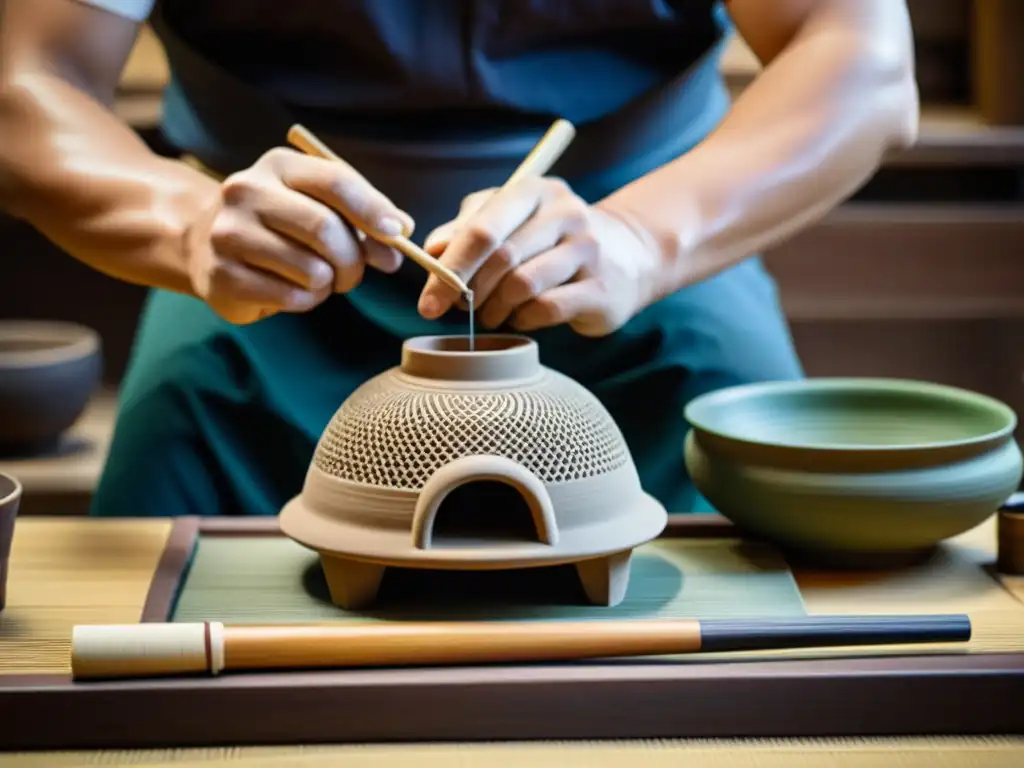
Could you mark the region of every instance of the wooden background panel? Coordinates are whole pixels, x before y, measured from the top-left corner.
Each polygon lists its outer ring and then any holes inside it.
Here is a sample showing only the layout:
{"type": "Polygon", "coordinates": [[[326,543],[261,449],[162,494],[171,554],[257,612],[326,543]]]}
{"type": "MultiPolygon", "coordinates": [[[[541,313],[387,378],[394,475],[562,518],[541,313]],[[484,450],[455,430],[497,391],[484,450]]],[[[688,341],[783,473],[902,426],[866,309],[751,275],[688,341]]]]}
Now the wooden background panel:
{"type": "MultiPolygon", "coordinates": [[[[1012,321],[999,323],[996,329],[997,338],[994,343],[997,362],[995,379],[992,387],[994,396],[999,397],[1014,407],[1020,419],[1024,420],[1024,320],[1019,319],[1012,321]]],[[[1018,435],[1024,434],[1024,425],[1018,431],[1018,435]]]]}
{"type": "MultiPolygon", "coordinates": [[[[973,101],[975,88],[972,77],[972,47],[975,36],[971,17],[976,0],[907,0],[915,41],[915,70],[922,99],[926,102],[969,104],[973,101]]],[[[760,70],[760,63],[741,39],[734,37],[730,42],[723,61],[723,70],[730,85],[736,89],[748,85],[760,70]]],[[[1012,4],[1018,0],[1007,0],[1012,4]]]]}
{"type": "Polygon", "coordinates": [[[1000,321],[986,320],[965,321],[961,320],[838,320],[791,321],[792,331],[808,374],[812,376],[888,376],[930,380],[973,389],[983,389],[1006,384],[1002,347],[1003,339],[1000,321]]]}
{"type": "MultiPolygon", "coordinates": [[[[981,319],[911,320],[906,319],[874,320],[794,320],[791,328],[808,376],[882,376],[931,381],[969,389],[1002,399],[1020,415],[1024,415],[1024,320],[981,319]]],[[[1017,427],[1018,439],[1024,441],[1024,429],[1017,427]]]]}
{"type": "Polygon", "coordinates": [[[918,41],[935,42],[962,42],[969,38],[972,0],[906,0],[915,36],[918,41]]]}
{"type": "Polygon", "coordinates": [[[1024,49],[1020,46],[1024,32],[1024,4],[1019,0],[974,0],[972,24],[973,42],[969,69],[972,73],[973,100],[986,121],[994,125],[1021,125],[1024,121],[1024,90],[1021,86],[1021,80],[1024,76],[1024,49]]]}
{"type": "Polygon", "coordinates": [[[779,281],[787,313],[792,319],[969,318],[1024,317],[1024,205],[885,205],[857,203],[842,206],[819,223],[768,253],[767,264],[779,281]]]}

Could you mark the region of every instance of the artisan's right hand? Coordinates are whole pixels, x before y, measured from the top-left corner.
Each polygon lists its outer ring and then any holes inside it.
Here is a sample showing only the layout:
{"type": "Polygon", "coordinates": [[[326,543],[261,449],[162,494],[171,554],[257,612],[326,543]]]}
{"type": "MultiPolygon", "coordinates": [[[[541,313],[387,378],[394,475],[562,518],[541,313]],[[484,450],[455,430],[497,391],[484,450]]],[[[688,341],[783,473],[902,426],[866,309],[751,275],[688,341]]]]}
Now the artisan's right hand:
{"type": "Polygon", "coordinates": [[[234,324],[247,324],[279,312],[302,312],[312,310],[334,292],[346,293],[361,283],[366,265],[391,274],[400,267],[402,255],[348,224],[345,215],[382,235],[412,234],[414,221],[348,165],[311,156],[286,148],[276,148],[266,153],[252,167],[228,177],[221,185],[220,199],[188,237],[188,269],[193,291],[221,316],[234,324]]]}

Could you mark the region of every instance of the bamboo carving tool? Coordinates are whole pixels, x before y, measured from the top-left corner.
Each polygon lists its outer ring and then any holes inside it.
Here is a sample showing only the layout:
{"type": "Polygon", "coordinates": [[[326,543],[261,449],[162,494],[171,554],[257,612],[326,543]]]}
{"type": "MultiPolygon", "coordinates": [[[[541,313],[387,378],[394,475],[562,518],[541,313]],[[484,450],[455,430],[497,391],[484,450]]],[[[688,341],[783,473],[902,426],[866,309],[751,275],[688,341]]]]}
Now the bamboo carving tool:
{"type": "MultiPolygon", "coordinates": [[[[463,294],[471,294],[470,289],[459,276],[410,240],[405,235],[389,236],[377,234],[351,210],[342,210],[344,217],[357,228],[381,242],[395,248],[428,271],[434,274],[451,287],[463,294]]],[[[307,154],[347,165],[345,161],[302,125],[296,124],[288,131],[288,141],[296,147],[307,154]]]]}
{"type": "Polygon", "coordinates": [[[790,619],[724,620],[665,620],[524,622],[452,622],[251,626],[217,623],[156,623],[76,626],[72,633],[71,666],[74,679],[107,679],[266,670],[406,666],[429,666],[562,661],[601,658],[817,647],[885,645],[967,641],[971,634],[970,619],[964,615],[921,615],[917,616],[809,617],[790,619]]]}
{"type": "MultiPolygon", "coordinates": [[[[544,175],[564,152],[575,136],[575,127],[568,121],[560,119],[555,121],[505,183],[503,189],[527,177],[544,175]]],[[[461,294],[472,297],[472,290],[458,275],[403,235],[387,236],[372,234],[375,239],[398,250],[461,294]]],[[[290,128],[287,136],[289,143],[307,154],[340,163],[346,162],[304,126],[297,124],[290,128]]],[[[352,211],[342,211],[343,215],[355,226],[370,235],[372,230],[359,220],[352,211]]]]}
{"type": "Polygon", "coordinates": [[[501,189],[505,189],[525,178],[544,176],[567,149],[575,137],[575,128],[570,122],[564,119],[557,119],[542,137],[527,156],[503,185],[501,189]]]}

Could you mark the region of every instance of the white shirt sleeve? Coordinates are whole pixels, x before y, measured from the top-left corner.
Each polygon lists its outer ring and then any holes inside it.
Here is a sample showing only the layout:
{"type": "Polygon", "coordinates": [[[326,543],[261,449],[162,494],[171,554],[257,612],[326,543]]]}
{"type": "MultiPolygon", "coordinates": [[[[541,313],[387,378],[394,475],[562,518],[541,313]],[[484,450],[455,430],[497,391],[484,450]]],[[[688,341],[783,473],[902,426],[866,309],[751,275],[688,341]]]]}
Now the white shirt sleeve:
{"type": "Polygon", "coordinates": [[[77,0],[79,2],[96,7],[137,22],[145,21],[152,11],[156,0],[77,0]]]}

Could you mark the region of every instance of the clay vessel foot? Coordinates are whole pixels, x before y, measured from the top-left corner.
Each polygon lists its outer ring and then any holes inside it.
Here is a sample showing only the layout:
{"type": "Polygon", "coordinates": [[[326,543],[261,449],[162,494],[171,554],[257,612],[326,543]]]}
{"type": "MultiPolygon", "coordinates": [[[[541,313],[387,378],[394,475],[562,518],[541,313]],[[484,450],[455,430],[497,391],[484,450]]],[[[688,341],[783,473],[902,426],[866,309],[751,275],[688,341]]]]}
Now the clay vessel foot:
{"type": "Polygon", "coordinates": [[[373,603],[376,599],[386,568],[376,564],[325,555],[321,555],[321,563],[332,601],[337,606],[345,610],[357,610],[373,603]]]}
{"type": "Polygon", "coordinates": [[[575,564],[578,575],[587,597],[592,604],[611,607],[618,604],[625,598],[629,580],[632,549],[605,557],[585,560],[575,564]]]}

